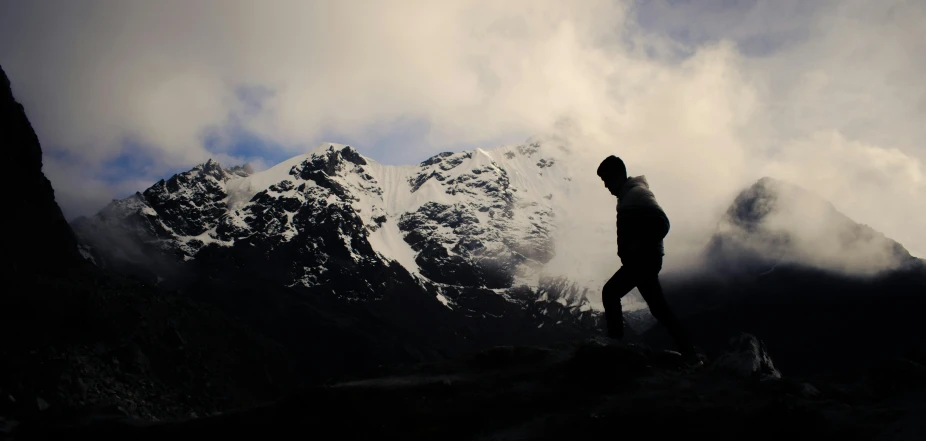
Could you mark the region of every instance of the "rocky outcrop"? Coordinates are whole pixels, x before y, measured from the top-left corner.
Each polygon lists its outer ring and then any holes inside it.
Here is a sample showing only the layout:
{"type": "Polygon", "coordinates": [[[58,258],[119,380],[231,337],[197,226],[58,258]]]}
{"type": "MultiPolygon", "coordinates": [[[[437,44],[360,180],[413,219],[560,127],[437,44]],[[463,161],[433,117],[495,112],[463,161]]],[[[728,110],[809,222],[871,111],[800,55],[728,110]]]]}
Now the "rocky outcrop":
{"type": "Polygon", "coordinates": [[[15,100],[9,79],[0,67],[0,144],[11,166],[5,176],[5,180],[15,186],[7,192],[3,202],[4,210],[2,229],[7,235],[4,241],[4,250],[8,257],[5,269],[11,274],[40,271],[44,273],[60,271],[64,267],[76,266],[81,261],[75,236],[55,201],[54,190],[43,172],[43,153],[38,139],[26,115],[24,107],[15,100]]]}
{"type": "Polygon", "coordinates": [[[727,374],[746,379],[763,380],[772,378],[776,379],[781,378],[781,374],[776,368],[763,343],[753,335],[742,333],[730,339],[728,343],[728,350],[710,364],[710,370],[721,371],[727,374]]]}
{"type": "Polygon", "coordinates": [[[236,169],[236,173],[227,173],[216,161],[211,160],[186,172],[178,174],[166,180],[160,180],[142,194],[145,200],[158,216],[164,229],[158,232],[165,238],[173,236],[184,237],[199,236],[213,228],[227,211],[224,183],[231,179],[242,177],[243,169],[236,169]]]}

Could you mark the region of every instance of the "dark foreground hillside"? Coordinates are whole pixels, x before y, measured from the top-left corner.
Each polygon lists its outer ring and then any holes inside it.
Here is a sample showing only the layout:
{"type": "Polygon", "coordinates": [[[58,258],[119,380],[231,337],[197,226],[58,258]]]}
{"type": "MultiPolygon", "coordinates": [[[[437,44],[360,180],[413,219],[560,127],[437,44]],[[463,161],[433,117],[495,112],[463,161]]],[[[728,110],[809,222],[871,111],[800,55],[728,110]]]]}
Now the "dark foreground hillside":
{"type": "Polygon", "coordinates": [[[47,275],[31,280],[17,280],[0,299],[0,417],[26,420],[44,414],[54,415],[105,410],[142,418],[164,418],[206,414],[217,410],[238,407],[276,398],[295,385],[297,377],[283,351],[278,345],[230,319],[218,310],[134,281],[98,271],[88,266],[53,276],[47,275]]]}
{"type": "Polygon", "coordinates": [[[805,379],[779,372],[760,341],[745,333],[730,339],[727,351],[701,369],[693,370],[681,364],[677,353],[595,340],[552,348],[524,347],[498,348],[448,362],[422,365],[377,378],[305,389],[271,405],[193,420],[157,423],[102,418],[51,422],[22,428],[16,439],[166,439],[176,437],[245,437],[251,439],[278,439],[309,435],[323,439],[488,440],[591,439],[633,437],[660,439],[679,436],[705,436],[713,440],[758,440],[803,439],[823,440],[920,439],[925,435],[926,360],[905,358],[886,360],[851,382],[820,376],[805,379]]]}

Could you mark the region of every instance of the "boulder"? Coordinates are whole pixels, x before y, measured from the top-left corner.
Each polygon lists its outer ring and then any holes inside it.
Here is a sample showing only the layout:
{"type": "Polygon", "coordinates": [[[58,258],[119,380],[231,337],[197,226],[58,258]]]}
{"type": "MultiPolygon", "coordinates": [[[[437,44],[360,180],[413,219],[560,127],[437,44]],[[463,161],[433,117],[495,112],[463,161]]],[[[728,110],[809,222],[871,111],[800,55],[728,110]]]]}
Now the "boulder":
{"type": "Polygon", "coordinates": [[[741,333],[729,340],[727,350],[713,361],[709,367],[712,372],[729,374],[740,378],[757,380],[780,379],[781,374],[775,366],[765,347],[764,343],[752,334],[741,333]]]}

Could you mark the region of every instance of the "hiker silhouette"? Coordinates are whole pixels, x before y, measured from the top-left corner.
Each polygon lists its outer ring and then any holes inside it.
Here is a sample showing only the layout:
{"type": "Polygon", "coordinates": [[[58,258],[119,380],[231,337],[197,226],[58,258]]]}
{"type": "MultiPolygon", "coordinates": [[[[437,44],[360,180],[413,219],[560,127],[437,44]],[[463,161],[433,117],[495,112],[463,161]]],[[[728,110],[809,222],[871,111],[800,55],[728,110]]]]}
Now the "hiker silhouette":
{"type": "Polygon", "coordinates": [[[612,155],[603,160],[596,171],[611,194],[617,197],[617,252],[622,265],[603,287],[602,299],[609,338],[623,339],[623,320],[620,300],[636,286],[648,305],[651,313],[669,332],[674,339],[681,353],[687,357],[697,357],[695,349],[687,333],[665,299],[658,276],[662,268],[664,249],[663,239],[668,233],[671,224],[664,211],[659,205],[644,176],[628,177],[625,164],[619,157],[612,155]]]}

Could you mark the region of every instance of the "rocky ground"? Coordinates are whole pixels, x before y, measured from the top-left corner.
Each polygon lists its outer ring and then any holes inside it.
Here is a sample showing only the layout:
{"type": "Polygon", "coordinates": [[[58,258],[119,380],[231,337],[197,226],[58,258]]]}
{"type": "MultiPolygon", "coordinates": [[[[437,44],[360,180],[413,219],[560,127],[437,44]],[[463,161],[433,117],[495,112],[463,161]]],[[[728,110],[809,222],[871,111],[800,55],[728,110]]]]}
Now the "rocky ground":
{"type": "Polygon", "coordinates": [[[643,345],[610,342],[597,339],[551,348],[527,347],[501,347],[449,361],[402,368],[381,377],[305,389],[267,406],[201,418],[159,423],[97,417],[27,424],[11,434],[11,439],[60,439],[82,437],[98,439],[162,439],[175,436],[238,436],[270,438],[309,434],[326,439],[367,439],[372,438],[482,440],[585,439],[639,435],[658,440],[681,435],[703,435],[712,440],[768,439],[911,440],[926,437],[926,360],[907,358],[886,360],[864,374],[841,378],[837,373],[799,378],[779,372],[761,342],[752,335],[742,334],[731,339],[727,351],[699,368],[684,365],[676,352],[651,349],[643,345]]]}
{"type": "Polygon", "coordinates": [[[62,418],[85,414],[106,413],[149,420],[189,417],[279,398],[294,385],[297,377],[279,346],[239,324],[214,308],[193,302],[140,282],[87,268],[79,268],[64,274],[23,277],[8,285],[6,293],[0,297],[0,420],[0,433],[7,433],[16,425],[49,418],[62,418]]]}

